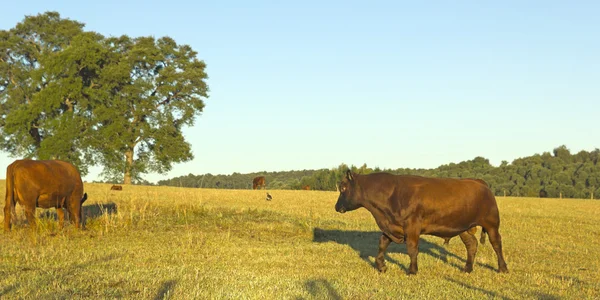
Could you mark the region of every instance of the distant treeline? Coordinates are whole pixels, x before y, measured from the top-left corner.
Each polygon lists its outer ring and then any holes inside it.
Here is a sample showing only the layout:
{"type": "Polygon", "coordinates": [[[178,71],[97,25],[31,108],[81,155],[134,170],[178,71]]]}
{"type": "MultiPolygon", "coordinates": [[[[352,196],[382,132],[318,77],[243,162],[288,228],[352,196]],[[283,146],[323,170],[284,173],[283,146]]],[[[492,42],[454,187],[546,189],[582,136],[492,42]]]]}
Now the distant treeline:
{"type": "Polygon", "coordinates": [[[596,149],[590,152],[584,150],[572,155],[565,145],[553,149],[553,153],[547,152],[527,157],[515,159],[511,164],[504,160],[498,168],[491,165],[488,159],[481,157],[458,163],[452,163],[440,166],[434,169],[410,169],[406,168],[392,169],[369,168],[366,164],[359,167],[342,164],[336,168],[329,169],[294,171],[270,172],[262,172],[246,174],[234,173],[230,175],[195,175],[191,174],[166,180],[159,181],[157,185],[229,189],[252,189],[252,179],[257,176],[266,176],[267,189],[301,189],[308,186],[313,190],[336,191],[336,183],[340,181],[347,169],[352,169],[355,173],[365,174],[382,171],[395,174],[414,175],[433,177],[478,178],[485,180],[496,195],[537,197],[594,198],[600,196],[600,150],[596,149]]]}

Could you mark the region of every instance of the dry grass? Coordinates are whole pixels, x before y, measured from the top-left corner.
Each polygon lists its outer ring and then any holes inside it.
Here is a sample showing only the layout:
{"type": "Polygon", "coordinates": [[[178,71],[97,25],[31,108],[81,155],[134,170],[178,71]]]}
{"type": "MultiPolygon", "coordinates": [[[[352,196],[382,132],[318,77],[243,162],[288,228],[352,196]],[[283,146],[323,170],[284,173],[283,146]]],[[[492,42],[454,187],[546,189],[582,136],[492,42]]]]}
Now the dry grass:
{"type": "Polygon", "coordinates": [[[405,245],[390,245],[387,257],[388,272],[380,275],[373,266],[380,232],[370,214],[363,209],[341,215],[334,211],[337,193],[310,191],[269,191],[274,199],[268,203],[264,191],[195,189],[125,186],[122,192],[110,191],[107,184],[85,184],[89,199],[86,203],[87,231],[78,231],[71,225],[60,231],[52,218],[54,210],[37,212],[44,215],[36,232],[30,232],[23,220],[9,233],[0,234],[0,298],[21,299],[110,298],[169,299],[233,298],[283,299],[367,299],[372,298],[465,299],[497,298],[508,299],[586,299],[600,297],[600,201],[520,198],[498,198],[501,211],[503,241],[510,274],[497,274],[496,258],[489,243],[480,246],[473,274],[460,273],[467,253],[457,237],[445,248],[442,239],[424,236],[420,242],[419,275],[408,277],[405,272],[409,262],[405,245]]]}

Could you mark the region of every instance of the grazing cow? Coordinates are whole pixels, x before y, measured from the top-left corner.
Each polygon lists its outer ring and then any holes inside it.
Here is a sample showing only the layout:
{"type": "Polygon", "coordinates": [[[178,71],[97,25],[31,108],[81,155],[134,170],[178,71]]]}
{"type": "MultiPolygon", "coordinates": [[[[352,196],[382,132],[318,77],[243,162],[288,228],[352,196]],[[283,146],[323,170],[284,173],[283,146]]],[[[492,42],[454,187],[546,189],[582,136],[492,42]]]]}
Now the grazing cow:
{"type": "Polygon", "coordinates": [[[310,190],[310,188],[311,190],[310,185],[304,185],[303,187],[302,185],[302,190],[310,190]]]}
{"type": "Polygon", "coordinates": [[[345,177],[339,185],[340,194],[335,207],[336,211],[342,213],[364,207],[371,213],[382,232],[379,242],[379,252],[376,258],[376,266],[381,273],[386,271],[384,255],[391,241],[398,243],[406,243],[407,251],[411,261],[408,274],[416,274],[418,270],[417,260],[419,236],[425,234],[441,237],[452,237],[458,235],[466,246],[467,252],[467,259],[464,271],[471,273],[477,248],[477,240],[468,230],[476,226],[482,226],[487,233],[498,258],[499,272],[509,272],[503,257],[501,237],[499,231],[500,217],[495,197],[488,187],[476,181],[445,178],[429,178],[417,176],[394,175],[387,173],[373,173],[365,175],[358,175],[348,170],[345,177]]]}
{"type": "Polygon", "coordinates": [[[110,190],[121,191],[123,190],[121,189],[123,189],[121,185],[112,185],[110,189],[110,190]]]}
{"type": "Polygon", "coordinates": [[[18,202],[24,208],[26,216],[31,228],[36,228],[35,213],[36,207],[47,208],[55,207],[59,220],[60,227],[64,227],[64,208],[66,208],[71,218],[75,223],[77,228],[81,227],[82,219],[81,208],[83,203],[87,198],[87,193],[83,194],[83,184],[78,170],[70,163],[57,160],[17,160],[7,167],[6,182],[6,192],[4,212],[4,231],[9,231],[11,227],[11,212],[18,202]]]}
{"type": "Polygon", "coordinates": [[[258,176],[253,179],[253,188],[255,191],[258,187],[259,190],[262,186],[263,190],[265,187],[265,177],[263,176],[258,176]]]}

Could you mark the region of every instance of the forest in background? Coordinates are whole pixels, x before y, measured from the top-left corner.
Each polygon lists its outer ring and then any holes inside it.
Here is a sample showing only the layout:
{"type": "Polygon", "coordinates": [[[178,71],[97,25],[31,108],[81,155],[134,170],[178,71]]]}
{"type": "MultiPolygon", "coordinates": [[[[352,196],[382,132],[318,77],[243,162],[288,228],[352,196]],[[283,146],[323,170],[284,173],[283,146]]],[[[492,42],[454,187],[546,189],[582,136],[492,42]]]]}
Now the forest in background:
{"type": "Polygon", "coordinates": [[[307,186],[312,190],[335,191],[336,186],[348,168],[359,174],[367,174],[373,172],[388,172],[394,174],[426,176],[430,177],[478,178],[486,181],[496,196],[512,196],[566,198],[596,198],[600,193],[600,167],[598,163],[600,156],[600,149],[596,148],[592,151],[581,151],[573,155],[566,146],[562,145],[549,152],[516,159],[511,163],[503,160],[499,166],[493,166],[485,157],[476,157],[471,160],[455,163],[445,164],[433,169],[415,169],[405,168],[393,169],[371,168],[364,164],[360,167],[341,164],[337,168],[313,170],[270,172],[260,172],[244,174],[236,173],[225,175],[202,174],[198,175],[190,174],[169,179],[159,181],[157,185],[185,187],[227,189],[252,189],[252,179],[257,176],[266,176],[266,189],[301,189],[307,186]]]}

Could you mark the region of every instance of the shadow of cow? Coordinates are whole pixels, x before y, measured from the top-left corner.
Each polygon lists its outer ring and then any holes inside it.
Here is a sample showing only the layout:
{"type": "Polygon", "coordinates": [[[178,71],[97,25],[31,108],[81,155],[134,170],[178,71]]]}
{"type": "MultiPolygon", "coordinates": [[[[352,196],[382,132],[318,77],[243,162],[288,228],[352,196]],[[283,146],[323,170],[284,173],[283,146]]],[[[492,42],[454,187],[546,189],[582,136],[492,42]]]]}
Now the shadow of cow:
{"type": "MultiPolygon", "coordinates": [[[[360,258],[367,262],[377,269],[376,263],[369,260],[369,257],[376,257],[378,253],[378,242],[382,233],[379,231],[361,231],[327,230],[318,228],[314,228],[313,233],[313,242],[322,243],[331,241],[340,244],[344,244],[349,246],[359,253],[360,258]]],[[[421,238],[419,241],[419,252],[433,257],[451,265],[455,268],[462,270],[462,266],[448,261],[448,257],[452,257],[462,262],[466,262],[466,259],[451,252],[448,252],[446,248],[430,242],[421,238]]],[[[405,244],[400,244],[392,243],[389,247],[387,253],[400,253],[408,255],[407,249],[405,244]]],[[[396,264],[405,271],[408,271],[408,267],[402,264],[396,260],[390,257],[386,254],[385,259],[391,263],[396,264]]],[[[479,263],[476,264],[491,270],[495,270],[491,265],[479,263]]]]}
{"type": "MultiPolygon", "coordinates": [[[[86,219],[90,218],[97,218],[104,215],[111,215],[117,213],[117,207],[116,203],[112,202],[106,203],[99,203],[86,205],[82,206],[82,216],[84,224],[86,219]]],[[[58,218],[56,211],[46,210],[40,214],[40,218],[50,219],[57,220],[58,218]]],[[[64,215],[68,221],[70,219],[68,212],[64,215]]]]}

